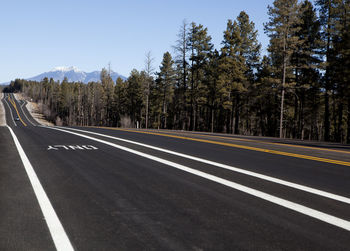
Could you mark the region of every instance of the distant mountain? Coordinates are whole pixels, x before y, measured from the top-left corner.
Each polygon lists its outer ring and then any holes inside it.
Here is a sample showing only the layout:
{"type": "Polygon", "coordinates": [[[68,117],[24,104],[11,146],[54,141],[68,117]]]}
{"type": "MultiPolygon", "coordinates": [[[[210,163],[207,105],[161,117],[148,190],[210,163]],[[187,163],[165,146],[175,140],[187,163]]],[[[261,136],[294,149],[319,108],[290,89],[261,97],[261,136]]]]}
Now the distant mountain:
{"type": "MultiPolygon", "coordinates": [[[[86,83],[90,82],[95,81],[95,82],[100,81],[100,75],[101,71],[85,72],[80,70],[75,67],[71,66],[73,67],[57,67],[52,70],[27,79],[26,80],[40,81],[44,78],[47,77],[48,79],[52,78],[56,81],[63,81],[63,80],[66,76],[68,80],[70,82],[81,82],[86,83]]],[[[111,71],[111,76],[114,82],[119,77],[123,79],[125,81],[126,77],[121,75],[116,72],[111,71]]],[[[5,84],[9,84],[7,83],[2,83],[5,84]]]]}

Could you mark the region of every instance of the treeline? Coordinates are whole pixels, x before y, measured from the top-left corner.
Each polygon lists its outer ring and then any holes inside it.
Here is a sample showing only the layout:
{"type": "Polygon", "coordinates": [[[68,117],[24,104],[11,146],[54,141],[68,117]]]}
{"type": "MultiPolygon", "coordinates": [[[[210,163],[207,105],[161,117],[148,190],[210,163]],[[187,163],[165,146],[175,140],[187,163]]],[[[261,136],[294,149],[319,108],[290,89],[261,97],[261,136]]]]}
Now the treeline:
{"type": "Polygon", "coordinates": [[[106,69],[101,70],[101,82],[81,83],[70,83],[65,80],[61,82],[45,79],[39,82],[15,80],[9,88],[19,90],[35,100],[43,103],[47,108],[49,118],[58,124],[69,125],[94,125],[191,130],[207,131],[251,135],[274,136],[302,139],[334,141],[350,143],[350,4],[348,0],[317,0],[315,7],[310,1],[284,0],[275,0],[272,6],[268,7],[269,20],[265,25],[265,32],[270,38],[267,55],[261,58],[261,46],[257,38],[258,34],[254,24],[243,10],[235,20],[228,20],[226,29],[223,33],[221,48],[215,50],[207,29],[201,24],[183,22],[179,31],[173,54],[165,53],[158,71],[154,73],[151,54],[147,54],[144,71],[133,70],[127,80],[118,79],[115,84],[106,69]]]}

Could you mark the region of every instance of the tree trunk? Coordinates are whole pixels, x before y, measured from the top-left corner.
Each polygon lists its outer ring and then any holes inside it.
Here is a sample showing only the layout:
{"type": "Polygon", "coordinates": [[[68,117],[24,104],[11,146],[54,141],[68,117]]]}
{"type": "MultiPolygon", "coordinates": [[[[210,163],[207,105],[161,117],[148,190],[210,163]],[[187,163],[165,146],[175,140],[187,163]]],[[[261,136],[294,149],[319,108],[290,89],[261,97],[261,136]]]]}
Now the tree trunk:
{"type": "Polygon", "coordinates": [[[214,110],[212,106],[211,108],[211,131],[213,134],[214,122],[214,110]]]}
{"type": "Polygon", "coordinates": [[[343,138],[342,128],[343,122],[343,105],[342,100],[340,100],[338,108],[338,118],[337,131],[336,140],[337,142],[341,142],[342,144],[343,138]]]}
{"type": "Polygon", "coordinates": [[[235,113],[235,119],[234,134],[238,134],[240,133],[239,130],[239,111],[240,99],[239,94],[236,94],[236,98],[235,113]]]}
{"type": "Polygon", "coordinates": [[[295,95],[294,106],[294,117],[293,121],[294,120],[292,131],[292,136],[293,138],[297,138],[299,133],[298,126],[300,123],[300,119],[298,122],[298,116],[299,108],[298,110],[299,106],[298,108],[299,104],[298,99],[295,95]]]}
{"type": "Polygon", "coordinates": [[[328,92],[329,88],[328,89],[328,85],[326,82],[325,97],[325,105],[324,122],[324,139],[325,141],[329,141],[330,139],[330,121],[329,104],[329,96],[328,92]]]}
{"type": "MultiPolygon", "coordinates": [[[[233,99],[232,101],[232,106],[231,117],[230,132],[230,133],[234,134],[235,122],[235,111],[234,113],[235,109],[235,104],[233,99]]],[[[233,95],[232,96],[233,98],[233,95]]]]}
{"type": "Polygon", "coordinates": [[[286,74],[286,46],[285,35],[284,38],[284,48],[283,65],[283,72],[282,87],[281,102],[280,119],[280,123],[279,134],[280,138],[283,138],[283,124],[284,106],[284,100],[285,90],[284,90],[286,74]]]}
{"type": "Polygon", "coordinates": [[[197,116],[196,111],[197,108],[195,104],[194,103],[193,114],[193,126],[192,131],[195,131],[196,129],[196,114],[197,116]]]}
{"type": "Polygon", "coordinates": [[[347,138],[346,143],[349,144],[350,144],[350,97],[348,97],[348,101],[347,114],[347,138]]]}
{"type": "MultiPolygon", "coordinates": [[[[330,138],[330,122],[329,103],[329,98],[328,91],[330,90],[329,75],[329,65],[327,64],[326,68],[325,77],[325,104],[324,123],[324,140],[329,142],[330,138]]],[[[327,30],[327,36],[326,55],[327,62],[328,63],[329,63],[330,49],[330,36],[329,32],[330,28],[330,5],[328,11],[327,30]]]]}
{"type": "MultiPolygon", "coordinates": [[[[149,94],[147,94],[146,99],[146,115],[145,128],[148,129],[148,111],[149,107],[148,109],[149,105],[149,94]]],[[[148,93],[149,91],[149,82],[148,84],[148,93]]]]}

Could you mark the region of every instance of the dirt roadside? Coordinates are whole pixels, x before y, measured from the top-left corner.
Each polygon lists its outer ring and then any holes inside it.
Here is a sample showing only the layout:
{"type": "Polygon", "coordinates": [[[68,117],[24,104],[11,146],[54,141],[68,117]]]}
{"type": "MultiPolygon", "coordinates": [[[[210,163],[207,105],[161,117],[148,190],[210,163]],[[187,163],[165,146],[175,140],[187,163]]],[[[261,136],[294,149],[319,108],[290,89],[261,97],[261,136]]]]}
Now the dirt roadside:
{"type": "Polygon", "coordinates": [[[46,120],[40,109],[39,104],[35,103],[30,101],[30,99],[25,97],[21,93],[17,93],[15,94],[14,94],[17,100],[26,100],[27,102],[26,107],[29,112],[35,120],[39,123],[43,125],[50,126],[54,126],[54,124],[46,120]]]}

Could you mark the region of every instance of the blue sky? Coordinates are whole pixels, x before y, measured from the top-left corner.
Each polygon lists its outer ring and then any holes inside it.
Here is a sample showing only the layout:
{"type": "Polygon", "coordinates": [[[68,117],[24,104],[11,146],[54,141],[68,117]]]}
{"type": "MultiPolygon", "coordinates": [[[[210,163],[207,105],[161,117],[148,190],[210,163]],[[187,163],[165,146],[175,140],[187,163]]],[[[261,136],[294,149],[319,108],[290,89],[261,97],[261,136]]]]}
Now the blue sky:
{"type": "Polygon", "coordinates": [[[101,0],[97,1],[81,0],[61,0],[57,1],[45,0],[18,1],[14,0],[1,0],[0,15],[0,83],[9,81],[15,78],[26,78],[48,71],[57,66],[74,66],[85,71],[91,71],[101,69],[111,63],[111,69],[127,77],[133,68],[140,70],[144,68],[145,53],[151,51],[154,58],[154,67],[158,70],[164,52],[168,51],[173,54],[172,46],[177,39],[176,35],[183,20],[199,23],[208,28],[208,32],[216,48],[220,48],[223,34],[228,19],[236,19],[240,11],[245,10],[255,24],[259,32],[259,39],[265,49],[268,43],[268,39],[263,31],[263,23],[268,22],[267,6],[272,4],[274,0],[178,0],[174,1],[166,0],[131,0],[117,1],[101,0]]]}

